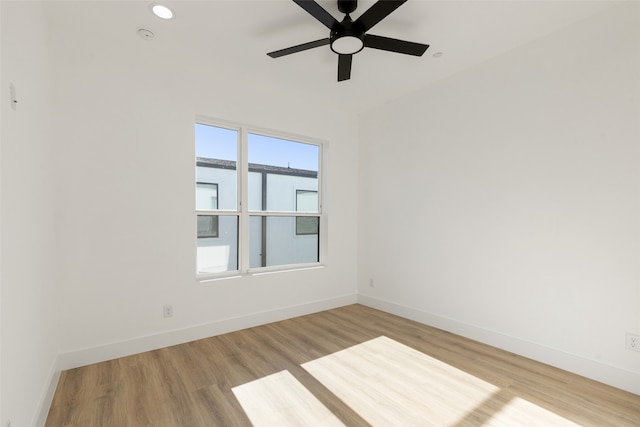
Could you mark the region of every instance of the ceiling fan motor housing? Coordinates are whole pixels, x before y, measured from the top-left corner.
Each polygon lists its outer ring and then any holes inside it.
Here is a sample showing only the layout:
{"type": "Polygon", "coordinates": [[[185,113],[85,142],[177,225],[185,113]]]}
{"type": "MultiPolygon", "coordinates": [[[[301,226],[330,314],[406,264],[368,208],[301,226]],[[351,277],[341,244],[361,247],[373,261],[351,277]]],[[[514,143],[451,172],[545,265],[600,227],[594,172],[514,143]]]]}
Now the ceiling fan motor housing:
{"type": "Polygon", "coordinates": [[[364,48],[364,29],[352,21],[349,15],[347,14],[341,23],[332,29],[330,35],[330,46],[333,51],[338,54],[354,54],[360,51],[364,48]]]}

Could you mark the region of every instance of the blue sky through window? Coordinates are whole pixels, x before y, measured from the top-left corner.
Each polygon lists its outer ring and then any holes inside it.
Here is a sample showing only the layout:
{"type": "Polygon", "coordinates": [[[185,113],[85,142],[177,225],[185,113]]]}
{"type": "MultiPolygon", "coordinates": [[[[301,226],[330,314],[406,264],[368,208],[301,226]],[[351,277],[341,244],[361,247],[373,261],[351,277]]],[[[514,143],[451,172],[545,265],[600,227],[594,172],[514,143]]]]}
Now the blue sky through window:
{"type": "MultiPolygon", "coordinates": [[[[249,133],[248,138],[248,159],[250,163],[318,171],[319,146],[249,133]]],[[[237,131],[209,125],[195,124],[196,156],[235,161],[237,160],[237,143],[238,135],[237,131]]]]}

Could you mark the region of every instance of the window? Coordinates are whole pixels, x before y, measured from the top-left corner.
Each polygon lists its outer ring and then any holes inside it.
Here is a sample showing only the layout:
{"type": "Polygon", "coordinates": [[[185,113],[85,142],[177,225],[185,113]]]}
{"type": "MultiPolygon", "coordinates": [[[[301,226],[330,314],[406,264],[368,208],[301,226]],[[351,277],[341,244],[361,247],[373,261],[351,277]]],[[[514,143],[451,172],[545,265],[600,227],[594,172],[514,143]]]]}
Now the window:
{"type": "MultiPolygon", "coordinates": [[[[301,212],[318,212],[318,204],[317,191],[303,190],[296,190],[296,211],[301,212]]],[[[314,216],[310,217],[300,216],[296,218],[296,235],[314,235],[318,234],[319,222],[317,217],[314,216]]]]}
{"type": "Polygon", "coordinates": [[[218,216],[212,215],[197,215],[197,238],[218,238],[218,216]]]}
{"type": "Polygon", "coordinates": [[[197,271],[200,277],[227,272],[244,273],[250,270],[312,265],[321,262],[324,237],[321,225],[324,221],[321,209],[321,163],[323,144],[303,138],[256,131],[244,126],[222,125],[202,118],[195,126],[196,163],[197,271]]]}
{"type": "MultiPolygon", "coordinates": [[[[196,207],[200,210],[217,210],[218,204],[218,184],[212,183],[196,182],[196,207]]],[[[199,238],[218,238],[218,216],[214,215],[198,215],[197,220],[198,231],[196,236],[199,238]]]]}
{"type": "Polygon", "coordinates": [[[197,209],[212,210],[218,210],[218,184],[212,183],[196,182],[196,203],[197,209]]]}

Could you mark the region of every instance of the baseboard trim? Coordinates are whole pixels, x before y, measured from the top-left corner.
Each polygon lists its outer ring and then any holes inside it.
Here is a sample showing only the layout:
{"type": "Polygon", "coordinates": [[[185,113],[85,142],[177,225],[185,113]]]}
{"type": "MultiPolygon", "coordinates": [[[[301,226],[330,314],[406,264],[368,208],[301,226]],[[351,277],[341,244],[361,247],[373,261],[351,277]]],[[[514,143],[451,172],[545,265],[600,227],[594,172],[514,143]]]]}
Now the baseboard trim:
{"type": "Polygon", "coordinates": [[[44,388],[38,405],[39,410],[31,424],[34,427],[44,427],[54,396],[57,387],[61,372],[58,367],[58,356],[54,361],[51,367],[47,383],[44,388]]]}
{"type": "Polygon", "coordinates": [[[58,359],[58,367],[60,371],[127,356],[222,334],[278,321],[313,313],[356,303],[358,298],[357,293],[344,296],[275,309],[217,321],[185,328],[171,330],[160,333],[94,347],[61,353],[58,359]]]}
{"type": "Polygon", "coordinates": [[[524,340],[495,331],[485,329],[449,318],[392,302],[365,295],[358,294],[358,303],[373,308],[456,334],[559,368],[594,380],[635,394],[640,395],[640,374],[594,360],[524,340]]]}

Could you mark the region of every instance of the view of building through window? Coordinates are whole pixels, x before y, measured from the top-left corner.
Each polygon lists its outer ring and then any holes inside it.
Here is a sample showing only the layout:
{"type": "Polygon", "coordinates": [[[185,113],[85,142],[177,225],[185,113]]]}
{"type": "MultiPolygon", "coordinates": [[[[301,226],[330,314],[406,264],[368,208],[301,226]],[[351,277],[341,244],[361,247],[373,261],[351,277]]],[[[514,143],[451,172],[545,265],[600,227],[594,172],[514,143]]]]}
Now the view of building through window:
{"type": "MultiPolygon", "coordinates": [[[[318,196],[317,191],[303,190],[296,190],[296,211],[301,212],[318,212],[318,196]]],[[[318,217],[296,217],[296,235],[309,235],[318,234],[318,230],[319,224],[318,217]]]]}
{"type": "Polygon", "coordinates": [[[319,172],[321,147],[317,144],[289,140],[245,131],[241,128],[232,129],[201,123],[196,123],[196,196],[197,236],[197,270],[199,274],[216,273],[265,267],[313,263],[319,262],[320,227],[319,172]],[[237,159],[248,158],[247,165],[237,159]],[[246,152],[246,156],[239,156],[239,152],[246,152]],[[247,194],[241,194],[244,187],[247,194]]]}
{"type": "MultiPolygon", "coordinates": [[[[207,210],[217,210],[217,193],[218,185],[214,183],[206,183],[196,182],[196,209],[207,210]]],[[[212,215],[198,215],[198,238],[213,238],[218,237],[218,216],[212,215]]]]}

